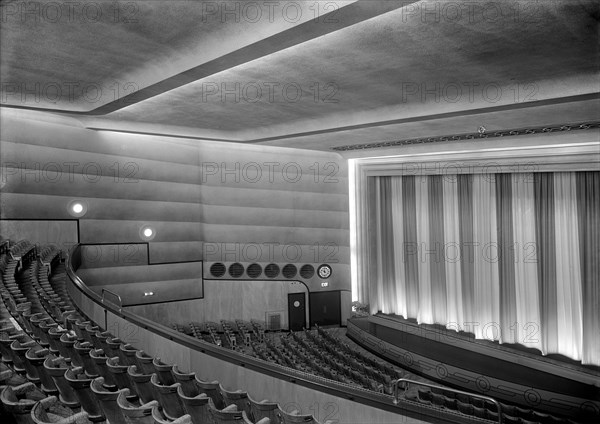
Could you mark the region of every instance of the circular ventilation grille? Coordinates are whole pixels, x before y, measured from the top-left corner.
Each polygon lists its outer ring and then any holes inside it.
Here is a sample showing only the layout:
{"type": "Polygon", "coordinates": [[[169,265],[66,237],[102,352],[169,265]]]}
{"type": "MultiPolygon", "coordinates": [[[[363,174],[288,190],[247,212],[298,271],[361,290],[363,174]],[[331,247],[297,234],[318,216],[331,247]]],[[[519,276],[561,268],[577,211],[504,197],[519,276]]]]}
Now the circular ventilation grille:
{"type": "Polygon", "coordinates": [[[214,263],[210,268],[210,273],[213,277],[217,277],[217,278],[221,277],[225,274],[226,268],[224,264],[222,263],[214,263]]]}
{"type": "Polygon", "coordinates": [[[246,271],[248,276],[251,278],[257,278],[261,275],[262,271],[261,265],[254,263],[250,265],[249,265],[246,271]]]}
{"type": "Polygon", "coordinates": [[[267,265],[264,270],[265,274],[268,278],[275,278],[279,275],[280,269],[278,265],[272,263],[272,264],[267,265]]]}
{"type": "Polygon", "coordinates": [[[291,278],[295,277],[297,273],[297,269],[295,265],[292,264],[288,264],[284,266],[282,272],[283,276],[287,278],[291,278]]]}
{"type": "Polygon", "coordinates": [[[313,266],[309,264],[308,264],[301,266],[300,272],[300,276],[303,278],[308,279],[312,277],[313,277],[315,270],[313,266]]]}
{"type": "Polygon", "coordinates": [[[244,272],[244,270],[243,266],[239,263],[233,263],[233,264],[229,266],[229,275],[234,278],[238,278],[242,276],[244,272]]]}

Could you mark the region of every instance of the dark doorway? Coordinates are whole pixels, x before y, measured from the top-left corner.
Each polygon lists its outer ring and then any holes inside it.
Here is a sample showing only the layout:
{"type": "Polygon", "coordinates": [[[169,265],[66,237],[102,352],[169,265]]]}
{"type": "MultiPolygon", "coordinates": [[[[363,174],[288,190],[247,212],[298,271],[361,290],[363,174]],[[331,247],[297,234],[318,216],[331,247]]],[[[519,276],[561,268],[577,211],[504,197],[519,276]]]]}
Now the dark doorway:
{"type": "Polygon", "coordinates": [[[292,293],[288,295],[288,305],[289,327],[290,331],[299,331],[303,329],[306,325],[306,298],[304,293],[292,293]]]}
{"type": "Polygon", "coordinates": [[[310,293],[310,325],[313,326],[314,324],[321,325],[341,325],[341,312],[340,291],[331,291],[329,292],[318,292],[310,293]]]}

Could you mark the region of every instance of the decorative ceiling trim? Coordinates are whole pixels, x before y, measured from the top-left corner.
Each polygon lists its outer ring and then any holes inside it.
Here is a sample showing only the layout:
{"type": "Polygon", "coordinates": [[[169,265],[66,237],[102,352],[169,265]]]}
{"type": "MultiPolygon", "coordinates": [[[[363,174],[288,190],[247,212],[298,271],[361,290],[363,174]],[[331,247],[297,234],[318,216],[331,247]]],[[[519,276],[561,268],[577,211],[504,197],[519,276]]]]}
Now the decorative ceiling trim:
{"type": "Polygon", "coordinates": [[[467,140],[477,140],[498,137],[525,135],[563,131],[589,130],[588,129],[600,128],[600,121],[596,122],[587,122],[545,126],[488,132],[482,126],[477,132],[429,137],[425,137],[379,142],[332,147],[331,150],[338,151],[346,151],[371,149],[419,144],[467,140]]]}

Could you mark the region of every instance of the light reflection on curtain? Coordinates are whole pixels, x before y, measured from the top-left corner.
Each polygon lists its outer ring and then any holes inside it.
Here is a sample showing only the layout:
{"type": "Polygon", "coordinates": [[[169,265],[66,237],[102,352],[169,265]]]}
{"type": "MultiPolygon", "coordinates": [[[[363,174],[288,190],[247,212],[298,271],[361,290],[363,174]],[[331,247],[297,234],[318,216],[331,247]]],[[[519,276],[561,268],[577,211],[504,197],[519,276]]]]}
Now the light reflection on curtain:
{"type": "Polygon", "coordinates": [[[521,343],[528,347],[541,349],[540,327],[541,319],[540,315],[537,264],[538,260],[536,244],[534,193],[533,176],[529,174],[516,174],[509,175],[512,185],[512,229],[514,258],[511,258],[514,269],[514,279],[516,310],[516,315],[512,321],[516,322],[514,334],[515,340],[510,342],[521,343]]]}
{"type": "Polygon", "coordinates": [[[475,337],[520,344],[539,349],[543,354],[559,353],[587,364],[600,365],[600,311],[600,264],[600,172],[579,173],[494,174],[377,177],[377,228],[375,234],[378,257],[378,273],[375,292],[370,294],[371,312],[380,311],[417,319],[418,323],[440,323],[451,329],[473,332],[475,337]]]}
{"type": "Polygon", "coordinates": [[[475,249],[474,260],[474,288],[473,323],[468,325],[473,327],[472,331],[476,338],[499,339],[499,276],[498,259],[499,255],[497,242],[496,195],[494,175],[486,174],[473,175],[473,245],[475,249]]]}
{"type": "Polygon", "coordinates": [[[434,323],[432,307],[431,282],[431,277],[428,254],[429,240],[429,204],[427,176],[415,178],[416,229],[416,244],[410,247],[413,254],[417,257],[418,275],[418,292],[419,290],[417,321],[420,323],[426,323],[430,324],[434,323]]]}
{"type": "Polygon", "coordinates": [[[463,303],[463,280],[461,270],[461,250],[460,246],[457,242],[460,238],[460,222],[457,176],[445,176],[442,178],[443,200],[443,221],[444,228],[443,239],[450,241],[444,245],[443,263],[445,267],[446,281],[447,306],[447,318],[446,323],[449,328],[460,329],[465,321],[467,321],[465,307],[463,303]],[[453,305],[456,307],[449,307],[453,305]]]}
{"type": "Polygon", "coordinates": [[[557,309],[558,335],[558,350],[575,359],[581,359],[582,331],[582,315],[581,278],[577,208],[576,189],[576,178],[574,173],[555,173],[554,178],[555,217],[556,223],[555,227],[556,251],[557,296],[559,300],[557,309]]]}
{"type": "MultiPolygon", "coordinates": [[[[402,191],[402,181],[396,177],[391,180],[391,188],[392,216],[392,245],[394,250],[393,254],[395,275],[405,276],[404,255],[405,257],[404,234],[404,221],[402,200],[403,196],[402,191]]],[[[396,298],[391,300],[395,305],[396,313],[403,316],[407,316],[407,301],[408,297],[406,283],[406,278],[394,279],[396,291],[396,298]]]]}

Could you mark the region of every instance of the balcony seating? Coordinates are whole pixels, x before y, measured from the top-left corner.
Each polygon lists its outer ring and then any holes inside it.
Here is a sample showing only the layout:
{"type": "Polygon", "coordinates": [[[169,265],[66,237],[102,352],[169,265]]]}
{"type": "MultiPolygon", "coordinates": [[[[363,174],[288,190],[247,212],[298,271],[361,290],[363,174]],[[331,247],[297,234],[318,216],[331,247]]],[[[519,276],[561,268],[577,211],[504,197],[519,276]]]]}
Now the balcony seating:
{"type": "Polygon", "coordinates": [[[190,415],[193,424],[199,424],[212,423],[212,416],[209,410],[210,408],[209,404],[213,403],[212,399],[210,398],[204,393],[192,396],[188,396],[183,393],[182,386],[178,386],[177,393],[182,402],[185,412],[190,415]]]}
{"type": "Polygon", "coordinates": [[[138,401],[138,396],[135,390],[135,387],[132,382],[127,373],[128,365],[121,365],[119,362],[119,357],[115,356],[106,360],[106,365],[108,370],[112,375],[118,389],[128,388],[130,392],[128,400],[133,401],[138,401]]]}
{"type": "Polygon", "coordinates": [[[215,424],[225,424],[233,422],[240,423],[248,424],[252,424],[244,412],[238,410],[236,405],[230,405],[226,407],[221,410],[216,409],[213,405],[209,403],[209,410],[215,424]]]}
{"type": "Polygon", "coordinates": [[[107,347],[105,351],[106,355],[110,357],[115,357],[115,356],[119,357],[120,353],[120,348],[121,344],[123,344],[122,340],[120,338],[112,337],[107,337],[105,341],[107,347]]]}
{"type": "MultiPolygon", "coordinates": [[[[152,416],[152,409],[160,404],[155,400],[151,401],[142,405],[136,405],[127,399],[132,397],[128,389],[119,390],[116,402],[124,419],[124,423],[131,424],[154,424],[154,420],[152,416]]],[[[110,424],[113,424],[112,420],[110,424]]]]}
{"type": "Polygon", "coordinates": [[[70,408],[63,405],[59,401],[54,395],[43,399],[36,403],[31,411],[31,417],[34,423],[39,424],[87,424],[91,422],[87,419],[88,415],[84,410],[76,413],[70,408]]]}
{"type": "Polygon", "coordinates": [[[40,381],[42,391],[48,395],[58,395],[58,390],[53,380],[44,368],[44,362],[49,353],[49,350],[42,347],[36,344],[26,351],[25,355],[26,359],[35,369],[40,381]]]}
{"type": "Polygon", "coordinates": [[[95,360],[91,357],[90,352],[93,348],[93,346],[90,342],[86,341],[77,341],[73,346],[75,351],[82,361],[84,370],[89,377],[96,377],[100,375],[95,360]]]}
{"type": "Polygon", "coordinates": [[[300,414],[296,411],[292,411],[291,413],[287,413],[279,408],[276,414],[277,414],[278,420],[280,424],[291,424],[306,423],[304,424],[313,423],[318,424],[318,421],[311,415],[304,415],[300,414]]]}
{"type": "Polygon", "coordinates": [[[154,424],[193,424],[191,417],[188,413],[174,420],[170,420],[164,416],[159,407],[156,406],[152,408],[152,417],[154,421],[154,424]]]}
{"type": "MultiPolygon", "coordinates": [[[[94,325],[90,323],[86,325],[80,330],[82,335],[82,340],[86,341],[94,345],[95,341],[95,333],[99,331],[100,328],[96,325],[94,325]]],[[[76,325],[80,325],[77,322],[76,325]]]]}
{"type": "Polygon", "coordinates": [[[191,372],[187,373],[180,370],[177,365],[174,365],[172,369],[173,376],[176,382],[181,383],[181,391],[187,396],[194,396],[198,394],[198,390],[196,386],[195,379],[195,373],[191,372]]]}
{"type": "Polygon", "coordinates": [[[19,303],[16,307],[16,311],[21,319],[19,320],[23,326],[23,327],[28,334],[32,334],[33,330],[30,321],[30,317],[32,313],[31,310],[32,306],[31,302],[25,302],[19,303]]]}
{"type": "Polygon", "coordinates": [[[71,363],[75,366],[83,366],[83,361],[74,348],[75,344],[78,340],[76,335],[67,332],[62,334],[58,342],[62,345],[62,349],[59,345],[59,351],[63,357],[70,359],[71,363]]]}
{"type": "Polygon", "coordinates": [[[25,383],[27,380],[26,378],[18,374],[11,368],[2,362],[0,362],[0,391],[6,386],[17,386],[25,383]]]}
{"type": "Polygon", "coordinates": [[[37,345],[35,341],[27,337],[26,341],[14,340],[11,346],[12,350],[19,359],[20,364],[22,364],[26,372],[26,376],[29,381],[33,383],[39,383],[40,380],[36,368],[27,360],[25,356],[27,351],[32,347],[37,345]]]}
{"type": "Polygon", "coordinates": [[[53,353],[55,353],[58,351],[51,346],[51,340],[49,334],[50,329],[58,327],[58,324],[51,318],[46,320],[40,321],[39,325],[40,331],[41,329],[40,336],[40,343],[42,346],[50,348],[53,353]]]}
{"type": "Polygon", "coordinates": [[[180,384],[176,383],[169,385],[164,385],[159,382],[159,378],[157,374],[153,374],[150,381],[154,390],[163,409],[163,412],[167,418],[174,420],[185,413],[181,399],[177,396],[177,390],[180,386],[180,384]]]}
{"type": "Polygon", "coordinates": [[[473,405],[469,403],[464,403],[460,401],[457,400],[457,407],[458,411],[464,414],[469,415],[473,415],[474,413],[473,405]]]}
{"type": "Polygon", "coordinates": [[[83,319],[79,318],[81,319],[78,319],[74,322],[72,330],[74,331],[77,336],[78,341],[79,340],[85,340],[87,333],[85,329],[88,325],[92,325],[91,321],[83,319]]]}
{"type": "Polygon", "coordinates": [[[138,367],[138,371],[143,374],[152,374],[156,371],[153,364],[154,357],[151,356],[142,350],[136,351],[136,360],[138,367]]]}
{"type": "Polygon", "coordinates": [[[158,377],[158,383],[165,385],[171,385],[176,382],[172,372],[173,365],[164,363],[158,358],[154,358],[152,363],[154,367],[156,373],[158,377]]]}
{"type": "Polygon", "coordinates": [[[255,421],[259,421],[264,418],[268,418],[271,423],[277,423],[277,416],[278,404],[267,400],[263,400],[259,402],[257,402],[248,395],[247,403],[250,408],[251,414],[249,414],[250,419],[255,421]]]}
{"type": "Polygon", "coordinates": [[[103,349],[91,349],[89,352],[90,357],[92,358],[96,365],[96,367],[100,376],[103,377],[103,384],[107,387],[111,387],[116,388],[116,383],[114,379],[113,374],[109,371],[108,367],[107,362],[108,357],[104,353],[103,349]]]}
{"type": "Polygon", "coordinates": [[[214,404],[215,408],[219,409],[223,409],[225,406],[223,398],[219,387],[220,385],[218,381],[208,382],[200,379],[196,375],[196,386],[198,390],[198,394],[204,393],[211,398],[214,404]]]}
{"type": "Polygon", "coordinates": [[[66,329],[75,332],[74,327],[75,329],[75,323],[80,320],[84,320],[83,319],[79,314],[75,312],[76,313],[66,314],[64,316],[64,320],[66,329]]]}
{"type": "Polygon", "coordinates": [[[503,424],[521,424],[521,419],[505,414],[503,414],[503,424]]]}
{"type": "Polygon", "coordinates": [[[28,338],[24,333],[14,331],[12,334],[7,331],[0,332],[0,348],[2,352],[2,360],[5,364],[9,364],[13,366],[16,372],[24,373],[25,371],[22,361],[11,348],[12,343],[16,340],[25,340],[28,338]]]}
{"type": "Polygon", "coordinates": [[[92,338],[93,342],[92,343],[95,347],[97,349],[102,349],[106,354],[108,351],[106,341],[107,338],[111,337],[111,336],[110,332],[106,331],[102,332],[97,330],[92,338]]]}
{"type": "Polygon", "coordinates": [[[122,393],[129,394],[128,389],[124,389],[116,390],[113,386],[108,390],[104,384],[105,381],[103,377],[98,377],[91,381],[90,389],[95,396],[107,420],[112,424],[127,424],[121,409],[117,403],[118,396],[122,393]]]}
{"type": "Polygon", "coordinates": [[[28,424],[32,423],[31,415],[30,413],[36,403],[47,396],[37,388],[36,385],[30,382],[27,382],[19,386],[6,386],[0,394],[0,400],[5,411],[12,414],[17,424],[28,424]]]}
{"type": "Polygon", "coordinates": [[[43,341],[44,334],[40,326],[42,322],[46,322],[53,319],[52,318],[41,313],[32,314],[29,318],[30,325],[34,339],[41,345],[44,346],[43,341]]]}
{"type": "Polygon", "coordinates": [[[158,397],[155,392],[153,387],[150,381],[152,374],[139,374],[137,365],[132,365],[127,368],[127,374],[135,388],[135,391],[138,395],[141,402],[146,403],[156,399],[158,397]]]}
{"type": "Polygon", "coordinates": [[[50,353],[46,358],[43,364],[46,372],[52,379],[59,392],[59,399],[61,403],[70,408],[77,408],[81,406],[71,386],[65,378],[65,374],[70,366],[63,357],[57,357],[50,353]]]}
{"type": "MultiPolygon", "coordinates": [[[[105,331],[77,313],[67,294],[63,265],[55,259],[60,257],[51,249],[40,249],[40,264],[32,259],[36,250],[31,245],[22,244],[28,253],[21,264],[0,254],[0,345],[0,381],[2,402],[19,422],[53,423],[98,422],[108,420],[109,424],[138,423],[218,424],[227,422],[272,424],[317,423],[313,416],[284,412],[277,403],[266,401],[256,402],[243,390],[227,390],[217,382],[204,381],[191,372],[184,372],[149,355],[105,331]],[[55,267],[62,273],[60,278],[52,274],[55,267]],[[12,316],[23,329],[13,326],[12,316]],[[74,413],[79,404],[83,412],[74,413]],[[17,273],[17,267],[23,267],[25,271],[17,273]]],[[[257,321],[248,325],[239,319],[234,323],[225,321],[174,327],[179,331],[206,339],[206,330],[214,343],[224,339],[227,346],[235,340],[250,344],[253,352],[262,358],[347,383],[357,383],[372,390],[388,392],[392,378],[403,377],[404,373],[379,360],[354,350],[330,333],[320,328],[315,332],[294,333],[265,341],[266,349],[255,343],[264,339],[264,330],[257,321]],[[217,334],[221,326],[226,335],[217,334]]],[[[495,404],[483,399],[436,388],[413,388],[405,392],[406,399],[426,404],[432,408],[468,415],[468,419],[494,421],[500,420],[495,404]]],[[[573,422],[529,409],[502,404],[502,420],[509,424],[565,424],[573,422]]],[[[0,410],[0,421],[6,417],[0,410]]]]}
{"type": "Polygon", "coordinates": [[[119,354],[120,362],[129,366],[133,365],[137,365],[136,357],[136,353],[138,350],[134,348],[131,344],[121,344],[119,350],[119,354]]]}
{"type": "Polygon", "coordinates": [[[95,422],[104,421],[105,418],[103,410],[98,400],[91,389],[91,384],[93,380],[86,375],[82,367],[69,368],[65,373],[65,378],[66,380],[73,390],[80,404],[83,411],[87,412],[89,420],[95,422]]]}
{"type": "Polygon", "coordinates": [[[248,416],[252,416],[252,412],[248,403],[248,393],[242,390],[230,391],[226,390],[220,383],[219,388],[225,404],[227,406],[235,404],[240,411],[245,411],[248,416]]]}
{"type": "Polygon", "coordinates": [[[61,338],[63,334],[67,333],[67,330],[57,326],[49,328],[47,335],[51,353],[57,353],[65,358],[69,358],[69,356],[64,356],[70,354],[66,349],[60,342],[60,338],[61,338]]]}
{"type": "Polygon", "coordinates": [[[486,409],[482,407],[479,407],[473,406],[473,416],[478,417],[476,418],[486,419],[487,417],[486,409]]]}
{"type": "Polygon", "coordinates": [[[434,393],[431,394],[432,404],[435,406],[439,407],[443,407],[445,402],[445,396],[440,394],[434,393]]]}

